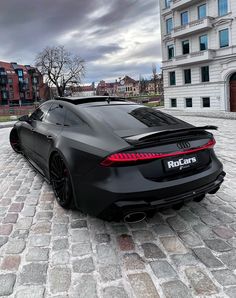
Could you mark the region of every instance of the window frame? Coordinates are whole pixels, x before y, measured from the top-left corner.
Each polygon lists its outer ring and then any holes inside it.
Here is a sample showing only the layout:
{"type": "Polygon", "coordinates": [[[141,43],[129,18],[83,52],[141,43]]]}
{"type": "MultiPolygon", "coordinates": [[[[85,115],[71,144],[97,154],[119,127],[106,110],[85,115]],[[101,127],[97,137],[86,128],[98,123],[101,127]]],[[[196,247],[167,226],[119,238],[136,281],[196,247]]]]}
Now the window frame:
{"type": "Polygon", "coordinates": [[[42,120],[44,120],[48,112],[48,111],[50,108],[52,104],[52,103],[45,102],[45,103],[41,105],[31,114],[29,118],[30,118],[30,120],[34,121],[45,122],[42,120]],[[37,113],[36,112],[43,107],[47,106],[48,104],[47,112],[44,112],[42,119],[37,119],[33,118],[33,115],[37,113]]]}
{"type": "Polygon", "coordinates": [[[170,107],[173,108],[177,108],[177,98],[170,98],[170,107]],[[176,102],[175,103],[175,104],[172,103],[176,102]]]}
{"type": "Polygon", "coordinates": [[[174,71],[170,71],[169,74],[169,85],[172,86],[176,86],[176,72],[174,71]],[[174,75],[172,79],[171,76],[173,75],[174,75]],[[173,81],[171,80],[174,79],[173,81]]]}
{"type": "Polygon", "coordinates": [[[170,44],[172,45],[168,45],[167,48],[167,52],[168,60],[170,60],[174,58],[175,56],[175,49],[174,44],[170,44]],[[170,57],[170,50],[171,48],[173,52],[173,56],[170,57]]]}
{"type": "Polygon", "coordinates": [[[190,41],[188,40],[183,40],[182,43],[182,54],[184,55],[188,55],[190,52],[190,41]],[[188,50],[185,54],[184,51],[184,45],[185,47],[184,43],[187,42],[188,42],[188,50]]]}
{"type": "Polygon", "coordinates": [[[219,46],[222,50],[222,48],[226,48],[230,46],[229,33],[229,28],[225,28],[221,30],[219,30],[219,46]],[[222,42],[221,38],[221,34],[222,32],[226,32],[227,30],[227,45],[222,44],[224,45],[222,45],[221,40],[222,42]]]}
{"type": "MultiPolygon", "coordinates": [[[[65,110],[63,105],[58,103],[55,103],[54,101],[50,107],[44,118],[44,122],[51,125],[60,126],[64,126],[65,114],[65,110]],[[60,124],[59,122],[54,123],[50,121],[48,121],[48,117],[50,117],[50,111],[51,109],[54,105],[59,106],[55,108],[59,108],[63,109],[63,114],[64,112],[63,118],[60,124]]],[[[52,112],[54,110],[53,108],[52,112]]]]}
{"type": "Polygon", "coordinates": [[[183,70],[184,74],[184,84],[191,84],[192,82],[192,77],[191,68],[187,69],[185,69],[183,70]],[[189,74],[189,80],[186,80],[186,74],[188,70],[189,74]]]}
{"type": "Polygon", "coordinates": [[[187,10],[180,13],[181,22],[181,26],[187,26],[185,25],[189,24],[189,11],[187,10]],[[187,22],[185,24],[185,21],[183,17],[186,13],[187,18],[187,22]]]}
{"type": "Polygon", "coordinates": [[[211,106],[211,102],[210,97],[207,96],[205,97],[200,98],[202,99],[202,108],[210,108],[211,106]],[[205,106],[204,105],[204,100],[205,100],[208,99],[209,101],[209,105],[205,106]]]}
{"type": "Polygon", "coordinates": [[[170,4],[172,0],[165,0],[165,8],[170,8],[170,4]]]}
{"type": "Polygon", "coordinates": [[[198,20],[199,20],[203,19],[207,17],[207,4],[205,3],[198,6],[198,20]],[[205,7],[205,16],[201,17],[200,16],[200,9],[201,7],[205,7]]]}
{"type": "Polygon", "coordinates": [[[171,17],[167,19],[166,20],[166,34],[170,34],[172,32],[173,28],[173,18],[171,17]],[[170,28],[169,26],[168,23],[169,25],[169,21],[171,25],[170,24],[170,28]]]}
{"type": "Polygon", "coordinates": [[[229,4],[228,0],[218,0],[218,16],[222,17],[223,16],[227,15],[229,12],[229,4]],[[222,12],[221,14],[221,3],[220,2],[222,1],[226,1],[226,6],[227,10],[222,12]]]}
{"type": "Polygon", "coordinates": [[[201,82],[204,83],[210,82],[210,70],[209,65],[205,65],[207,66],[202,66],[201,69],[201,82]],[[208,77],[207,75],[208,79],[204,80],[203,79],[205,75],[204,76],[203,71],[204,69],[208,69],[208,77]]]}
{"type": "Polygon", "coordinates": [[[208,50],[208,34],[202,34],[204,35],[200,35],[199,38],[199,51],[204,51],[208,50]],[[207,40],[206,44],[206,48],[205,49],[201,49],[201,43],[202,45],[201,40],[202,37],[206,37],[206,42],[207,40]]]}
{"type": "Polygon", "coordinates": [[[187,97],[189,98],[185,98],[185,107],[188,108],[192,108],[193,106],[193,102],[192,97],[187,97]],[[188,100],[191,100],[191,104],[189,107],[188,105],[187,101],[188,103],[188,100]]]}

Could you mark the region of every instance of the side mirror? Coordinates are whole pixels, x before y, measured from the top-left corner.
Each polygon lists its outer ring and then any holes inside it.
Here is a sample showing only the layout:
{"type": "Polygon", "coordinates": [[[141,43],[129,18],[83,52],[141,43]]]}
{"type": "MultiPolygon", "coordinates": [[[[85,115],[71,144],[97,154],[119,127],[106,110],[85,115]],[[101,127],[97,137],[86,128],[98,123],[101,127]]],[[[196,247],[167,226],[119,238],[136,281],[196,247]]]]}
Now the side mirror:
{"type": "Polygon", "coordinates": [[[17,120],[25,122],[30,122],[30,117],[28,115],[24,115],[18,118],[20,119],[17,120]]]}

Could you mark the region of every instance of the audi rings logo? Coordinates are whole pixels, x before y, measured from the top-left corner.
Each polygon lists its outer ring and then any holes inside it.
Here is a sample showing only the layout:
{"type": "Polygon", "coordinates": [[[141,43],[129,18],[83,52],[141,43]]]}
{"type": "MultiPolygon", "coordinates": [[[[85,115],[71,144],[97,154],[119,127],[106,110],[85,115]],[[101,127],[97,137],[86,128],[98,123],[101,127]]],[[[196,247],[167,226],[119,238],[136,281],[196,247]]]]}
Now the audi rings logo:
{"type": "Polygon", "coordinates": [[[187,149],[191,147],[190,143],[186,141],[181,141],[183,142],[178,142],[177,145],[178,148],[181,149],[187,149]]]}

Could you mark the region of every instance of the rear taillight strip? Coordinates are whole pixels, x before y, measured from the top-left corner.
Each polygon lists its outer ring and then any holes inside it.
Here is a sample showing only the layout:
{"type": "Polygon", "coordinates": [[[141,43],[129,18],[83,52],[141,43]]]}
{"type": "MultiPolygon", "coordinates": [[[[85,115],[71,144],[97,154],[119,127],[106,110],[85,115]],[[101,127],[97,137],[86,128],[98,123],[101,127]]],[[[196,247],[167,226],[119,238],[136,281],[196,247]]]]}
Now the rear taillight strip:
{"type": "Polygon", "coordinates": [[[209,142],[202,146],[196,148],[186,149],[182,151],[179,151],[167,153],[135,153],[137,152],[131,153],[122,152],[120,153],[115,153],[110,155],[104,159],[101,163],[102,166],[106,166],[106,167],[119,165],[120,164],[131,163],[135,163],[141,161],[150,161],[156,159],[181,155],[189,154],[204,150],[213,148],[215,144],[215,139],[211,139],[209,142]]]}

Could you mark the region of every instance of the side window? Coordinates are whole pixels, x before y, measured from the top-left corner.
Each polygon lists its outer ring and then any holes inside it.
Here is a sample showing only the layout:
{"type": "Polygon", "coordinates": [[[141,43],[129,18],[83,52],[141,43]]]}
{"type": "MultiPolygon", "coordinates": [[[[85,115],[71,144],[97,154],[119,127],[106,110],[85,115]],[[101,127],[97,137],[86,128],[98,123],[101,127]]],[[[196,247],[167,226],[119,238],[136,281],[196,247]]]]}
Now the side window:
{"type": "Polygon", "coordinates": [[[69,110],[66,110],[66,112],[64,126],[76,126],[84,124],[84,122],[73,112],[69,110]]]}
{"type": "Polygon", "coordinates": [[[46,103],[42,105],[33,112],[30,117],[32,120],[41,121],[43,121],[51,105],[51,103],[46,103]]]}
{"type": "Polygon", "coordinates": [[[63,125],[64,123],[65,110],[63,106],[59,104],[52,104],[52,105],[49,110],[45,119],[45,122],[48,123],[56,125],[63,125]]]}

